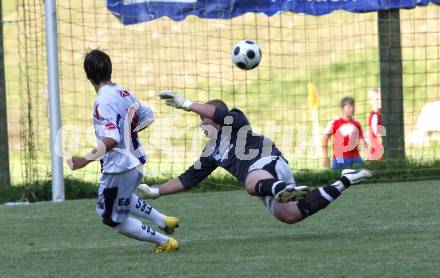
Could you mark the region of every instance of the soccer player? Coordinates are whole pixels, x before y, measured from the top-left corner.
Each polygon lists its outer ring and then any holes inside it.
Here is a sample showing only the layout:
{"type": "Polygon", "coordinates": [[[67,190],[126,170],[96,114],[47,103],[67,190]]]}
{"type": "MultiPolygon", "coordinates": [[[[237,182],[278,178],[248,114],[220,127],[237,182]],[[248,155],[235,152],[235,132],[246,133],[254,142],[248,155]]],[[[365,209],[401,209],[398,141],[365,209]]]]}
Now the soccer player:
{"type": "Polygon", "coordinates": [[[354,99],[351,97],[345,97],[341,99],[340,104],[342,116],[339,118],[331,120],[325,129],[322,144],[322,148],[324,163],[324,167],[329,168],[330,166],[330,161],[328,155],[328,141],[333,135],[333,157],[332,166],[333,170],[359,168],[363,166],[363,162],[359,152],[358,146],[362,146],[364,151],[367,147],[363,137],[363,132],[360,123],[354,119],[355,103],[354,99]]]}
{"type": "Polygon", "coordinates": [[[370,143],[370,159],[375,160],[381,159],[383,153],[382,130],[381,100],[381,94],[379,88],[375,88],[368,91],[368,98],[370,102],[372,109],[369,114],[368,119],[368,127],[370,143]]]}
{"type": "Polygon", "coordinates": [[[73,171],[84,167],[94,160],[100,159],[102,175],[99,184],[99,190],[96,211],[102,218],[102,222],[122,234],[141,241],[156,242],[155,253],[174,251],[178,249],[178,241],[161,233],[128,214],[132,214],[151,221],[170,235],[178,225],[178,219],[164,215],[133,193],[143,178],[143,166],[147,158],[138,137],[138,131],[146,128],[154,121],[153,112],[147,107],[141,104],[132,93],[111,81],[112,67],[110,57],[105,53],[99,50],[92,50],[86,56],[84,62],[84,69],[88,79],[93,86],[97,94],[94,106],[93,120],[98,146],[83,157],[74,156],[66,162],[73,171]]]}
{"type": "Polygon", "coordinates": [[[194,187],[213,172],[218,166],[225,169],[245,185],[246,191],[251,195],[260,197],[270,212],[280,221],[291,224],[298,222],[326,207],[334,200],[339,197],[342,191],[354,184],[372,176],[371,172],[365,169],[357,170],[347,170],[343,172],[341,178],[330,185],[311,190],[304,186],[295,186],[295,181],[287,161],[271,140],[261,135],[254,134],[247,118],[241,111],[235,108],[229,110],[226,104],[220,100],[211,100],[204,104],[191,102],[179,94],[172,92],[162,92],[159,97],[166,100],[166,104],[176,108],[194,112],[200,116],[201,122],[200,126],[208,137],[208,143],[199,160],[181,175],[157,187],[151,187],[142,183],[139,187],[144,198],[156,198],[164,195],[173,194],[194,187]]]}

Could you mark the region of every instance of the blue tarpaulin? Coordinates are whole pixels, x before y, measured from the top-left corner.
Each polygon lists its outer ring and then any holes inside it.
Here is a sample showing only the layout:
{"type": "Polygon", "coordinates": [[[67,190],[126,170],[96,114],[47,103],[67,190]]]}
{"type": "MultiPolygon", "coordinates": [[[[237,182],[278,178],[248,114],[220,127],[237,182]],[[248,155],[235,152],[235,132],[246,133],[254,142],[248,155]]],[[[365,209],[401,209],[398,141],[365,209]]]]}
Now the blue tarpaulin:
{"type": "Polygon", "coordinates": [[[125,24],[133,24],[153,20],[165,16],[169,17],[177,21],[185,19],[188,15],[195,15],[202,18],[210,18],[229,19],[250,12],[259,13],[263,13],[270,16],[280,12],[291,11],[291,12],[308,14],[317,16],[327,14],[337,10],[342,10],[350,12],[364,12],[379,11],[400,8],[413,8],[419,5],[423,6],[431,3],[440,4],[440,0],[331,0],[106,0],[107,8],[125,24]]]}

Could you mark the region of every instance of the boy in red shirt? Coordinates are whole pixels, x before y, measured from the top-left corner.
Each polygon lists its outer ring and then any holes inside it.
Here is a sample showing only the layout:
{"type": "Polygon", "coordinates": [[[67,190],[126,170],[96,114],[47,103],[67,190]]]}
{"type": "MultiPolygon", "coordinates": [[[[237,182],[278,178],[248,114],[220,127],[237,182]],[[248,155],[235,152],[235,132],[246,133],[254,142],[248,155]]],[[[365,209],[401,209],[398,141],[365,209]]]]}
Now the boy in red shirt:
{"type": "Polygon", "coordinates": [[[331,136],[333,139],[333,157],[332,166],[333,170],[351,168],[349,169],[359,168],[364,164],[360,156],[358,146],[362,146],[365,150],[366,144],[363,138],[363,133],[362,128],[359,122],[353,119],[355,104],[353,97],[343,97],[340,103],[342,115],[341,118],[334,119],[329,122],[324,132],[322,145],[324,164],[326,168],[330,168],[330,160],[328,156],[328,142],[331,136]]]}

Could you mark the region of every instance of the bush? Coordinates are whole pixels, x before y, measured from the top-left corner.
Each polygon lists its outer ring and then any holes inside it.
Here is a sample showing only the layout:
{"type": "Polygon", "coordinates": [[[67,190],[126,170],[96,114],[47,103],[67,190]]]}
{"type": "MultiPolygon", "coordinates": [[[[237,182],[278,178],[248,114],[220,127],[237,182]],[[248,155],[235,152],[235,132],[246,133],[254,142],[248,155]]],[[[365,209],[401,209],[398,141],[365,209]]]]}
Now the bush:
{"type": "MultiPolygon", "coordinates": [[[[10,202],[15,201],[27,201],[32,202],[52,200],[51,180],[46,181],[41,181],[31,184],[22,185],[14,186],[9,187],[0,192],[0,203],[10,202]]],[[[66,199],[74,199],[95,198],[97,195],[97,184],[83,181],[77,179],[65,178],[65,193],[66,199]]]]}
{"type": "Polygon", "coordinates": [[[0,204],[3,203],[13,201],[18,201],[22,199],[24,191],[24,188],[21,186],[12,186],[10,187],[4,188],[0,188],[0,204]]]}

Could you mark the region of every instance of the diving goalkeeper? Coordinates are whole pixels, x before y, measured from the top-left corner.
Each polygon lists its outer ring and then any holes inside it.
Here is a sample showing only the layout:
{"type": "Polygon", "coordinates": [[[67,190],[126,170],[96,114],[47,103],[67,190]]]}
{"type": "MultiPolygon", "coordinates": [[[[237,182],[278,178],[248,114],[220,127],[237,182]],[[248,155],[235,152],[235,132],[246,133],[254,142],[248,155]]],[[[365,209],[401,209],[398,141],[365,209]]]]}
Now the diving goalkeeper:
{"type": "Polygon", "coordinates": [[[244,184],[247,192],[251,195],[259,197],[271,213],[279,220],[288,224],[292,224],[302,220],[324,208],[341,195],[344,190],[352,185],[372,176],[372,172],[366,169],[354,170],[343,170],[340,179],[329,185],[310,190],[307,186],[296,186],[292,172],[287,161],[282,154],[269,138],[254,133],[246,116],[239,110],[235,108],[229,110],[226,104],[220,100],[211,100],[204,104],[191,102],[178,93],[170,92],[161,92],[160,97],[165,100],[167,105],[180,109],[194,112],[200,116],[201,122],[200,126],[208,137],[208,143],[198,161],[194,163],[191,167],[179,176],[157,187],[151,187],[142,183],[138,188],[139,194],[145,198],[156,198],[160,196],[172,194],[194,187],[207,177],[218,167],[222,167],[244,184]]]}

